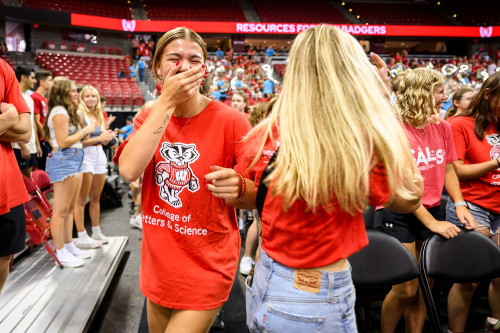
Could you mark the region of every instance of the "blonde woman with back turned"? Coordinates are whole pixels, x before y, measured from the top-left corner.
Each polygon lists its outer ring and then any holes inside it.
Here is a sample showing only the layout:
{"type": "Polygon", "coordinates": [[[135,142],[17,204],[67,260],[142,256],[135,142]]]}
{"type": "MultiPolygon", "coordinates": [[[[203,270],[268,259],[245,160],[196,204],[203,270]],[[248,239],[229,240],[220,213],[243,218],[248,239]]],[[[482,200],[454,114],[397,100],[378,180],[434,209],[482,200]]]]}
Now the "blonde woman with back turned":
{"type": "MultiPolygon", "coordinates": [[[[404,133],[389,103],[384,81],[368,60],[365,53],[355,38],[335,27],[320,25],[298,34],[291,49],[281,96],[277,100],[269,119],[254,128],[247,138],[246,162],[240,170],[245,176],[245,193],[236,200],[238,187],[230,194],[230,190],[241,176],[234,170],[216,168],[206,178],[213,194],[240,208],[255,208],[255,194],[259,186],[269,186],[269,191],[263,203],[262,216],[262,243],[254,274],[247,277],[247,323],[251,332],[304,332],[320,330],[326,332],[357,332],[354,312],[355,294],[347,258],[368,244],[361,211],[369,205],[382,205],[401,213],[410,213],[419,206],[422,193],[421,178],[413,164],[404,133]],[[268,178],[262,180],[263,172],[269,164],[274,167],[268,178]],[[269,163],[274,153],[276,161],[269,163]]],[[[378,56],[371,55],[380,67],[384,64],[378,56]]]]}

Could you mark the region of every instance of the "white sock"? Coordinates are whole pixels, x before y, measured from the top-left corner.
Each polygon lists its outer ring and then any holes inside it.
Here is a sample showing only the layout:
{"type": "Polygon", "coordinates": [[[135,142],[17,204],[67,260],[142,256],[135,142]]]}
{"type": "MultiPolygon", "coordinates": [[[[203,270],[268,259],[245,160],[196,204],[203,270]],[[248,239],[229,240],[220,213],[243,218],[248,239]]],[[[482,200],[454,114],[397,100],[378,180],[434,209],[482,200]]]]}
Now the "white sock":
{"type": "Polygon", "coordinates": [[[101,230],[100,231],[100,226],[92,226],[92,233],[100,232],[101,230]]]}
{"type": "Polygon", "coordinates": [[[67,251],[69,251],[64,247],[60,249],[56,249],[57,255],[62,255],[67,251]]]}
{"type": "Polygon", "coordinates": [[[497,324],[498,320],[498,319],[490,317],[487,318],[487,319],[490,324],[495,325],[497,324]]]}
{"type": "Polygon", "coordinates": [[[78,232],[78,238],[81,239],[86,239],[88,236],[86,231],[81,231],[83,232],[78,232]]]}

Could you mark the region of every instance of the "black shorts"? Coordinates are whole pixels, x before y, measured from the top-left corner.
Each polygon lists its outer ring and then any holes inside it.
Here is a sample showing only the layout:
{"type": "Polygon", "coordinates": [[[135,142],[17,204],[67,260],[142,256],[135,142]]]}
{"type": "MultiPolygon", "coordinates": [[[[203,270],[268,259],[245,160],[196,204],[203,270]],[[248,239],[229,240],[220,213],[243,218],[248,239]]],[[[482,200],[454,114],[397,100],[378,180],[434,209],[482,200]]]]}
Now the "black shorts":
{"type": "Polygon", "coordinates": [[[23,204],[18,206],[14,207],[7,213],[0,216],[0,257],[9,256],[23,250],[25,245],[26,237],[26,224],[23,204]]]}
{"type": "MultiPolygon", "coordinates": [[[[379,230],[396,238],[403,243],[412,243],[416,240],[425,240],[434,233],[426,227],[412,214],[403,214],[395,213],[386,208],[375,211],[374,227],[379,230]]],[[[440,206],[436,206],[429,209],[428,210],[431,215],[438,221],[442,221],[440,206]]]]}
{"type": "Polygon", "coordinates": [[[38,165],[37,164],[37,155],[35,154],[31,154],[31,157],[27,159],[22,158],[21,154],[20,149],[13,149],[16,159],[21,170],[22,169],[26,169],[30,167],[38,165]]]}

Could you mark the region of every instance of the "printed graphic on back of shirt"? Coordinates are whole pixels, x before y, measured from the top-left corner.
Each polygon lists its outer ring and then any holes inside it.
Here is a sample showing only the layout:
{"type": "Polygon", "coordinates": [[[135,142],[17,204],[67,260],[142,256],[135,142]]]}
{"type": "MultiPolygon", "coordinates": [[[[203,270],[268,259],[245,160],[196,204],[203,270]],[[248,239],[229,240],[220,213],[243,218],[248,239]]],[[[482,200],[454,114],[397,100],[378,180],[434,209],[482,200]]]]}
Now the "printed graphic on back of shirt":
{"type": "Polygon", "coordinates": [[[195,144],[176,143],[172,146],[170,142],[163,142],[160,153],[165,160],[160,162],[155,166],[156,184],[160,186],[159,197],[174,208],[178,208],[182,207],[182,202],[178,195],[186,188],[191,192],[195,192],[200,188],[199,181],[194,174],[190,166],[193,163],[200,157],[195,144]]]}
{"type": "Polygon", "coordinates": [[[491,135],[487,135],[486,138],[487,142],[492,146],[493,146],[491,150],[490,151],[490,156],[493,161],[499,157],[500,157],[500,134],[493,134],[491,135]]]}

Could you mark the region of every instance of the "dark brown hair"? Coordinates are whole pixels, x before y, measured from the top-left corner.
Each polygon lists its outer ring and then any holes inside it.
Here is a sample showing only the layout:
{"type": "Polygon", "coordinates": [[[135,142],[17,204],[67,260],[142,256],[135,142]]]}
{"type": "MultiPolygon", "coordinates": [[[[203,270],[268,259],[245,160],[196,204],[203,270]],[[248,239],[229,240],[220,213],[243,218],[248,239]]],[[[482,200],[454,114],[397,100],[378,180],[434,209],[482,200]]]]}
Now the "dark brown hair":
{"type": "Polygon", "coordinates": [[[495,114],[495,107],[500,99],[500,72],[497,72],[492,75],[484,82],[476,96],[475,96],[467,110],[470,111],[470,116],[474,118],[475,120],[474,132],[479,140],[483,140],[486,129],[490,123],[494,123],[496,127],[497,132],[500,132],[500,115],[495,114]]]}
{"type": "Polygon", "coordinates": [[[452,116],[456,114],[457,110],[457,109],[453,102],[456,101],[460,101],[466,93],[475,91],[473,89],[469,87],[462,87],[453,94],[451,107],[449,108],[446,114],[445,119],[452,116]]]}

